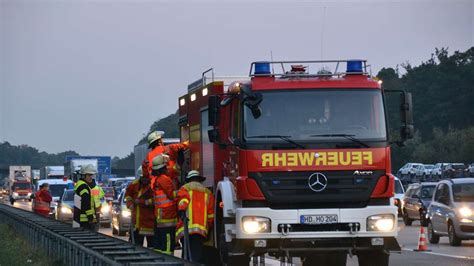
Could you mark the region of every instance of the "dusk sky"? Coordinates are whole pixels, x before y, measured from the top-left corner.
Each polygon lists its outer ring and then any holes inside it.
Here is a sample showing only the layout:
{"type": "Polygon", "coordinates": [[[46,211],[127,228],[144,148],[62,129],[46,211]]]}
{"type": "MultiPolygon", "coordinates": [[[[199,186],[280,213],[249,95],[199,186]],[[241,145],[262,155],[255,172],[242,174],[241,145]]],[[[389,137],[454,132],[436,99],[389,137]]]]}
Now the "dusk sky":
{"type": "Polygon", "coordinates": [[[199,78],[205,69],[214,67],[216,75],[247,75],[251,61],[270,60],[271,51],[275,60],[304,60],[364,58],[369,60],[374,75],[383,67],[393,67],[406,62],[416,65],[429,58],[436,48],[448,47],[451,54],[456,50],[463,51],[474,45],[474,0],[423,1],[417,0],[387,1],[331,1],[327,3],[319,1],[130,1],[95,0],[88,1],[70,0],[57,1],[25,0],[0,0],[0,142],[7,141],[14,145],[27,144],[47,153],[74,150],[83,155],[100,155],[123,156],[131,152],[134,146],[154,121],[175,112],[178,106],[178,97],[186,93],[187,85],[199,78]]]}

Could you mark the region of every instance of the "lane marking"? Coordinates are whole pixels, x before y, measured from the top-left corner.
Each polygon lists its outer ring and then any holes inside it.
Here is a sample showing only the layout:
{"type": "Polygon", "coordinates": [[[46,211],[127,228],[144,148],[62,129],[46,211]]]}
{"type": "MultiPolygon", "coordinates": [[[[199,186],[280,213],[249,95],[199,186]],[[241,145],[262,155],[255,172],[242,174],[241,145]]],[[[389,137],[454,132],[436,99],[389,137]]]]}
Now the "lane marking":
{"type": "MultiPolygon", "coordinates": [[[[457,255],[444,254],[442,253],[427,251],[429,252],[417,252],[415,253],[421,253],[434,255],[446,257],[461,259],[474,260],[474,257],[461,256],[457,255]]],[[[402,250],[407,251],[415,252],[416,251],[412,250],[414,249],[402,248],[402,250]]]]}

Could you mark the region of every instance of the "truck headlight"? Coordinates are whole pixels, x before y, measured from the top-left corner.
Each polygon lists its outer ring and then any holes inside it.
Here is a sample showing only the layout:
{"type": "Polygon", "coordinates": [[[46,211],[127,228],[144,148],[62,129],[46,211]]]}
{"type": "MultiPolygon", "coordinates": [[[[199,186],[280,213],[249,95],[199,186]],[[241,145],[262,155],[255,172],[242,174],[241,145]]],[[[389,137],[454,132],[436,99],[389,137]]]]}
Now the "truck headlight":
{"type": "Polygon", "coordinates": [[[106,214],[110,212],[110,206],[106,204],[107,205],[102,205],[101,209],[101,213],[104,214],[106,214]]]}
{"type": "Polygon", "coordinates": [[[395,218],[393,214],[383,214],[381,215],[374,215],[367,218],[367,231],[389,231],[393,230],[395,222],[395,218]]]}
{"type": "Polygon", "coordinates": [[[459,214],[463,217],[468,217],[472,216],[472,210],[468,207],[464,207],[460,208],[458,212],[459,212],[459,214]]]}
{"type": "Polygon", "coordinates": [[[70,208],[66,207],[61,207],[61,213],[66,214],[72,214],[72,212],[70,208]]]}
{"type": "Polygon", "coordinates": [[[127,209],[121,211],[122,216],[126,218],[131,216],[131,214],[130,210],[125,210],[127,209]]]}
{"type": "Polygon", "coordinates": [[[248,216],[244,216],[242,219],[242,228],[244,232],[250,234],[271,232],[271,222],[269,218],[263,217],[248,216]]]}

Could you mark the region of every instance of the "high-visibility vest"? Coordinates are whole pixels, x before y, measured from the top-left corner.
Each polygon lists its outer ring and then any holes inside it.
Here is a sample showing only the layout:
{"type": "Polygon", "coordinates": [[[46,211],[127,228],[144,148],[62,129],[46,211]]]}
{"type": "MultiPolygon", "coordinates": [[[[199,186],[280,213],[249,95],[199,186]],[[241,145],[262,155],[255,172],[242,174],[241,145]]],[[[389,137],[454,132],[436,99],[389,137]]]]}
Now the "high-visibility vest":
{"type": "Polygon", "coordinates": [[[154,196],[154,200],[156,223],[156,227],[172,227],[176,226],[177,220],[177,208],[175,200],[175,186],[171,179],[167,175],[162,174],[155,179],[154,196]]]}
{"type": "MultiPolygon", "coordinates": [[[[207,237],[209,226],[214,222],[214,197],[212,192],[198,182],[189,182],[181,187],[177,196],[179,210],[185,210],[189,220],[188,225],[189,235],[198,234],[207,237]]],[[[179,240],[184,236],[184,230],[183,221],[181,220],[177,224],[176,239],[179,240]]]]}
{"type": "Polygon", "coordinates": [[[125,199],[129,208],[133,205],[133,208],[131,208],[132,214],[131,218],[134,226],[134,230],[138,230],[140,235],[154,235],[154,221],[155,223],[153,200],[153,192],[150,186],[141,186],[139,180],[134,180],[126,189],[125,195],[125,199]],[[138,203],[134,203],[137,199],[138,203]]]}
{"type": "Polygon", "coordinates": [[[74,190],[75,190],[74,199],[73,227],[80,227],[80,223],[87,223],[89,220],[89,218],[95,219],[95,203],[93,198],[91,195],[90,187],[86,182],[81,179],[76,184],[74,190]]]}
{"type": "Polygon", "coordinates": [[[98,185],[97,185],[93,188],[91,188],[91,194],[94,200],[95,206],[96,208],[100,208],[101,206],[101,200],[105,195],[105,193],[102,188],[98,185]]]}

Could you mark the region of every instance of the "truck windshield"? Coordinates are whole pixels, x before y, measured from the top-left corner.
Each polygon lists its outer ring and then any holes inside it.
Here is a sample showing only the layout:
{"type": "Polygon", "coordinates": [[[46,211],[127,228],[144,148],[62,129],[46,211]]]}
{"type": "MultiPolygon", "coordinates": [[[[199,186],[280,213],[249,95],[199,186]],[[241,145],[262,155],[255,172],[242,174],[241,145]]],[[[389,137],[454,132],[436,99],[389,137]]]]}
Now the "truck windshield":
{"type": "Polygon", "coordinates": [[[15,183],[14,185],[13,183],[12,190],[20,190],[31,189],[31,184],[27,183],[15,183]]]}
{"type": "Polygon", "coordinates": [[[253,118],[250,108],[244,108],[244,137],[247,142],[269,142],[282,141],[280,138],[268,136],[285,136],[299,143],[307,141],[336,142],[351,142],[348,136],[358,140],[369,141],[383,141],[387,139],[384,108],[381,91],[373,89],[307,89],[303,90],[292,90],[262,91],[263,100],[260,105],[261,109],[261,117],[253,118]]]}

